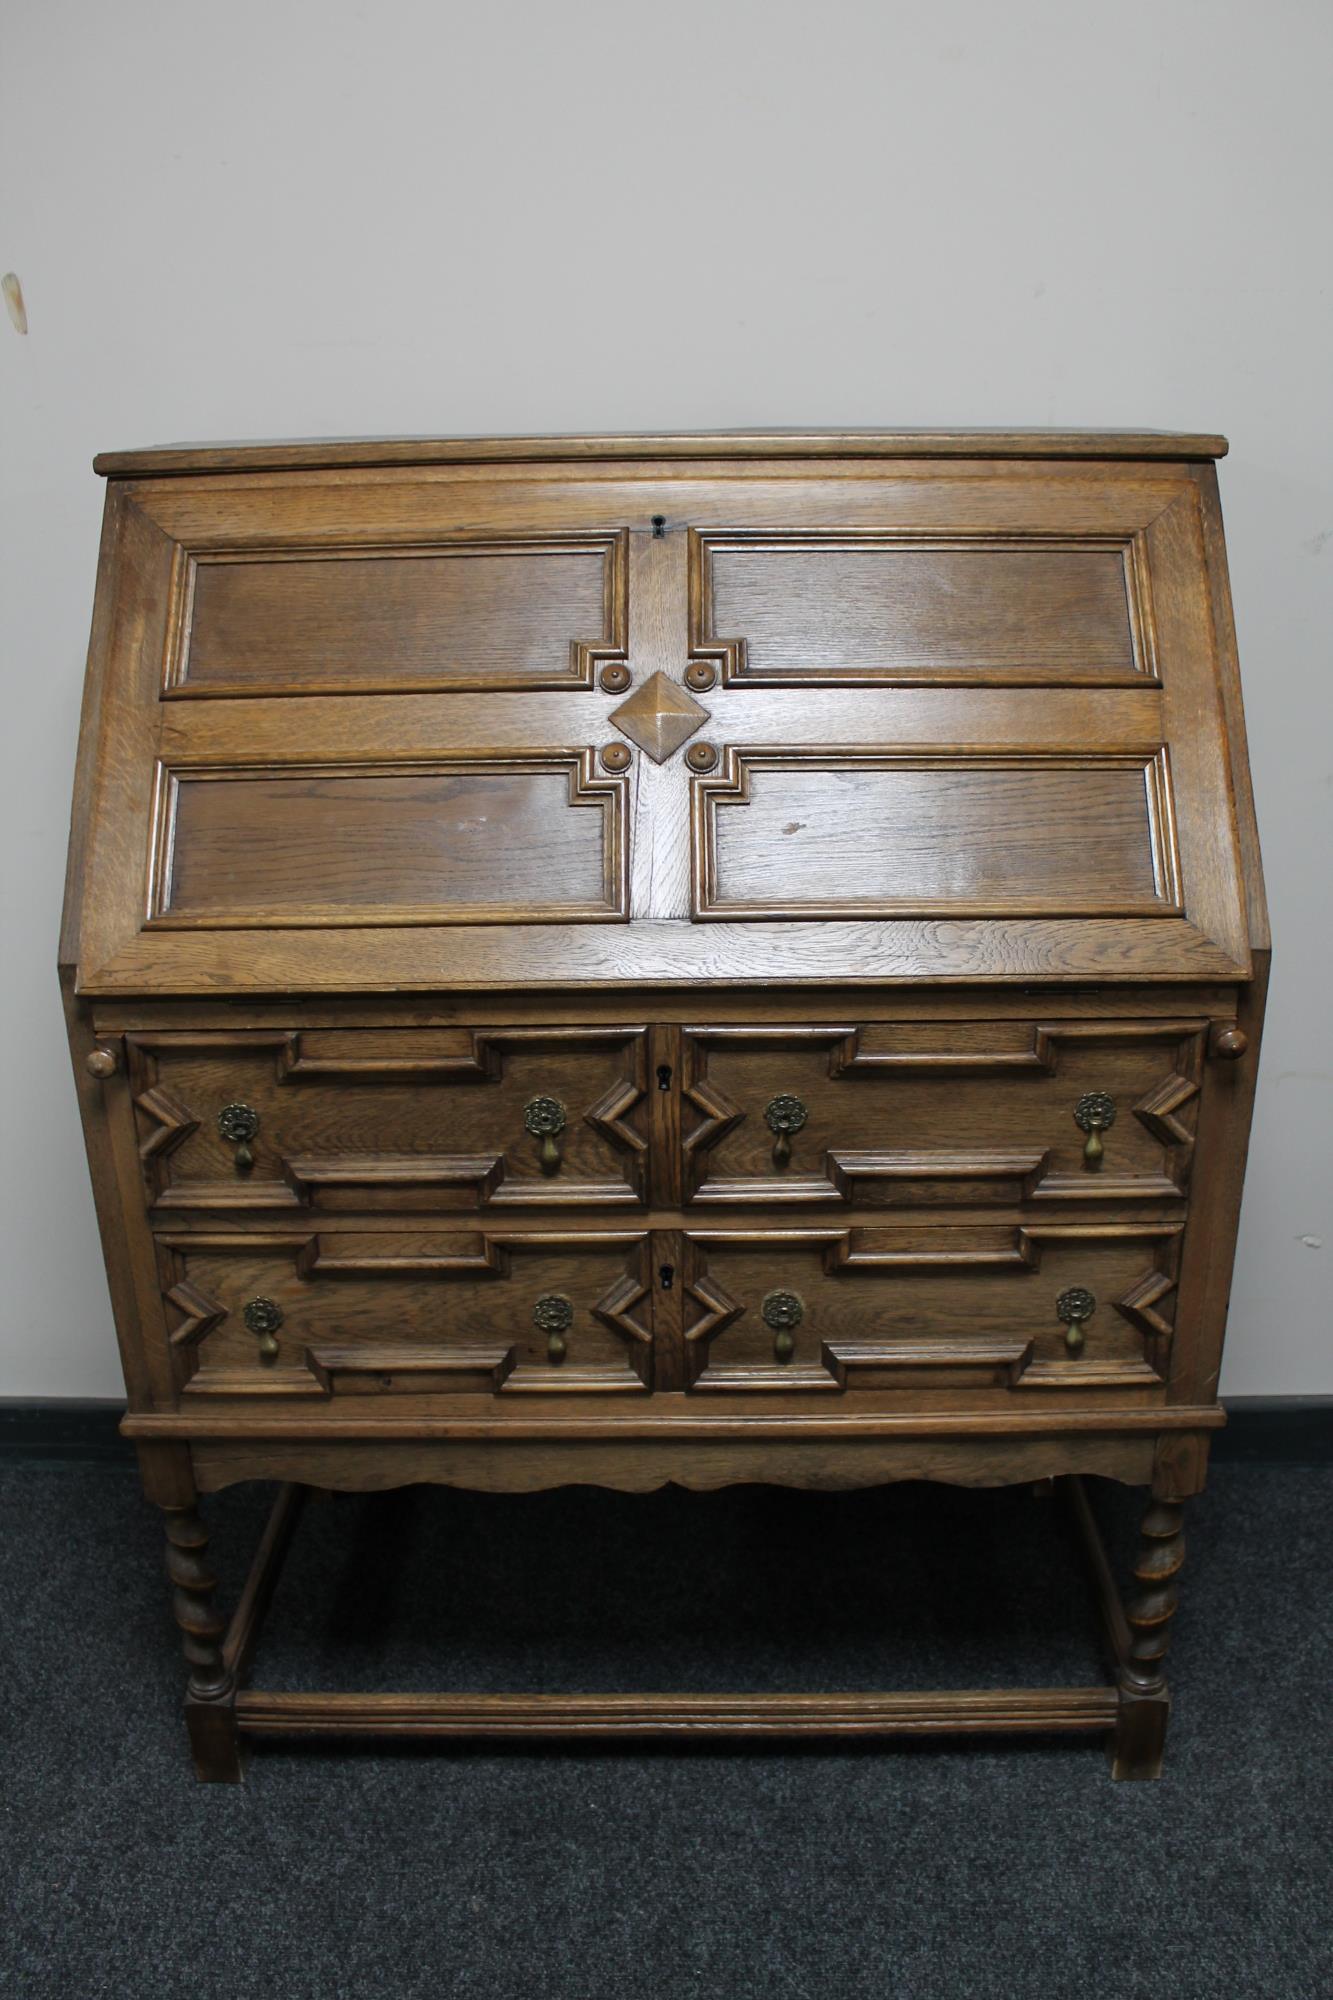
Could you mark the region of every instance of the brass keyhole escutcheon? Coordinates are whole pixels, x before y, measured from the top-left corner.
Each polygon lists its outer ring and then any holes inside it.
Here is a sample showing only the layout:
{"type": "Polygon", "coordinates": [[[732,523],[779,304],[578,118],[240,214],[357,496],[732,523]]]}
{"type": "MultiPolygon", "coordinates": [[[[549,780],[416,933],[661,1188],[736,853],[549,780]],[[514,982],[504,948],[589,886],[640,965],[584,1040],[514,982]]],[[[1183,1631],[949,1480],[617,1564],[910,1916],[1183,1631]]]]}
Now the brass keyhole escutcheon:
{"type": "Polygon", "coordinates": [[[219,1112],[217,1121],[219,1133],[224,1140],[236,1146],[234,1160],[236,1171],[242,1174],[248,1173],[253,1167],[255,1158],[250,1146],[260,1127],[260,1116],[254,1108],[242,1102],[226,1104],[219,1112]]]}
{"type": "Polygon", "coordinates": [[[1115,1123],[1116,1105],[1108,1093],[1096,1091],[1084,1094],[1077,1102],[1073,1115],[1076,1125],[1087,1135],[1083,1150],[1084,1167],[1094,1171],[1102,1165],[1104,1150],[1101,1134],[1115,1123]]]}
{"type": "Polygon", "coordinates": [[[573,1324],[574,1308],[568,1297],[560,1294],[547,1294],[540,1297],[534,1305],[533,1318],[538,1328],[547,1335],[547,1357],[552,1364],[557,1364],[565,1358],[567,1347],[564,1336],[573,1324]]]}
{"type": "Polygon", "coordinates": [[[263,1361],[271,1362],[279,1356],[279,1344],[275,1336],[284,1319],[283,1311],[276,1302],[266,1297],[258,1297],[245,1304],[242,1315],[246,1327],[258,1337],[258,1351],[263,1361]]]}
{"type": "Polygon", "coordinates": [[[1091,1318],[1096,1308],[1095,1296],[1084,1287],[1076,1286],[1067,1289],[1060,1294],[1056,1302],[1057,1317],[1066,1326],[1065,1343],[1070,1354],[1080,1353],[1085,1343],[1084,1323],[1091,1318]]]}
{"type": "Polygon", "coordinates": [[[550,1096],[538,1096],[525,1105],[524,1124],[528,1133],[539,1140],[538,1162],[544,1175],[553,1175],[560,1169],[561,1157],[558,1136],[566,1126],[566,1114],[564,1105],[550,1096]]]}
{"type": "Polygon", "coordinates": [[[772,1151],[774,1165],[780,1169],[786,1167],[791,1157],[791,1137],[805,1125],[809,1113],[803,1101],[793,1094],[783,1093],[773,1098],[765,1109],[765,1120],[775,1135],[775,1141],[772,1151]]]}
{"type": "Polygon", "coordinates": [[[766,1295],[761,1306],[761,1315],[765,1322],[774,1332],[774,1352],[778,1363],[786,1365],[792,1358],[795,1347],[793,1330],[804,1318],[804,1303],[800,1295],[792,1291],[776,1290],[766,1295]]]}

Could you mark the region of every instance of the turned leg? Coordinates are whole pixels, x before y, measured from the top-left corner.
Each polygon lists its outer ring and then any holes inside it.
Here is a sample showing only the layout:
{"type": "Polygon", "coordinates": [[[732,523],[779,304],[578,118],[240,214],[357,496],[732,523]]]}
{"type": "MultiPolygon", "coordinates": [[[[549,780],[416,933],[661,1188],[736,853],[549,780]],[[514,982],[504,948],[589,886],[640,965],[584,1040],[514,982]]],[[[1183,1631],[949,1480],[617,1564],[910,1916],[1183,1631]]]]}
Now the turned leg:
{"type": "Polygon", "coordinates": [[[165,1507],[167,1543],[166,1567],[171,1586],[174,1617],[183,1635],[183,1650],[189,1673],[185,1712],[196,1774],[204,1782],[239,1782],[241,1775],[239,1739],[235,1724],[235,1677],[223,1652],[224,1622],[213,1602],[217,1582],[207,1561],[207,1532],[194,1507],[165,1507]]]}
{"type": "Polygon", "coordinates": [[[1135,1586],[1124,1607],[1130,1638],[1121,1662],[1119,1684],[1119,1717],[1112,1743],[1112,1776],[1118,1779],[1150,1779],[1160,1776],[1170,1702],[1164,1671],[1171,1622],[1178,1603],[1177,1577],[1184,1561],[1183,1502],[1152,1497],[1143,1518],[1139,1553],[1134,1572],[1135,1586]]]}

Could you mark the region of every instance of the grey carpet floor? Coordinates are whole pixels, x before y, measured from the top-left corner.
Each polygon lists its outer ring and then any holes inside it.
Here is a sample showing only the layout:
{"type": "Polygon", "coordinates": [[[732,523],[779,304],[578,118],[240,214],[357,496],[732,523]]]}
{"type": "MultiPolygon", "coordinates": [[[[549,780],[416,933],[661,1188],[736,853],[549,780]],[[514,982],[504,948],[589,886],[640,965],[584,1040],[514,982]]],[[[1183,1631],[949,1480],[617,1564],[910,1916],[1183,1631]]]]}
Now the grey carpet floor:
{"type": "MultiPolygon", "coordinates": [[[[1191,1508],[1191,1546],[1172,1656],[1176,1704],[1165,1776],[1158,1784],[1112,1785],[1097,1739],[973,1741],[912,1746],[609,1751],[259,1746],[243,1787],[198,1787],[189,1773],[179,1715],[182,1674],[161,1580],[160,1527],[129,1473],[106,1467],[17,1468],[0,1475],[0,1670],[4,1680],[0,1991],[30,2000],[210,2000],[540,1996],[538,2000],[833,2000],[1040,1999],[1098,1993],[1134,2000],[1322,2000],[1331,1990],[1330,1571],[1333,1477],[1327,1469],[1229,1464],[1191,1508]]],[[[844,1496],[755,1490],[629,1497],[581,1490],[499,1499],[433,1490],[341,1499],[309,1508],[271,1614],[253,1679],[272,1686],[860,1687],[1088,1680],[1100,1666],[1088,1596],[1058,1509],[1027,1496],[906,1487],[844,1496]]],[[[207,1503],[232,1598],[262,1519],[263,1493],[240,1488],[207,1503]]],[[[1099,1483],[1094,1502],[1120,1558],[1131,1548],[1139,1496],[1099,1483]]]]}

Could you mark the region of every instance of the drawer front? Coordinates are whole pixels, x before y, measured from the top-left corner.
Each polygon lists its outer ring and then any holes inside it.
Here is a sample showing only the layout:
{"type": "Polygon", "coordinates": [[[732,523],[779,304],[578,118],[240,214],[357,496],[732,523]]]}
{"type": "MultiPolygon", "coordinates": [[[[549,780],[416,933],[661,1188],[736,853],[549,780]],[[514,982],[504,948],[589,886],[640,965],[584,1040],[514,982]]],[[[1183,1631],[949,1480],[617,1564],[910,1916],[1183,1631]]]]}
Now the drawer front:
{"type": "Polygon", "coordinates": [[[214,1395],[330,1401],[350,1397],[438,1394],[511,1397],[517,1394],[647,1393],[653,1379],[649,1236],[628,1232],[504,1234],[431,1230],[318,1233],[310,1230],[283,1235],[251,1232],[159,1237],[159,1269],[179,1390],[185,1399],[214,1395]]]}
{"type": "Polygon", "coordinates": [[[467,1210],[559,1204],[638,1204],[647,1197],[646,1032],[638,1027],[597,1031],[561,1028],[484,1032],[462,1028],[138,1034],[128,1037],[128,1057],[146,1199],[153,1212],[192,1210],[467,1210]]]}
{"type": "Polygon", "coordinates": [[[684,1034],[683,1184],[692,1203],[815,1202],[877,1206],[1006,1203],[1021,1201],[1159,1201],[1183,1198],[1187,1192],[1202,1071],[1204,1022],[975,1021],[822,1026],[689,1028],[684,1034]]]}
{"type": "Polygon", "coordinates": [[[1145,1391],[1164,1393],[1171,1346],[1182,1223],[870,1228],[692,1232],[687,1236],[684,1275],[686,1380],[691,1392],[794,1395],[879,1391],[1003,1390],[1026,1396],[1033,1392],[1145,1391]]]}

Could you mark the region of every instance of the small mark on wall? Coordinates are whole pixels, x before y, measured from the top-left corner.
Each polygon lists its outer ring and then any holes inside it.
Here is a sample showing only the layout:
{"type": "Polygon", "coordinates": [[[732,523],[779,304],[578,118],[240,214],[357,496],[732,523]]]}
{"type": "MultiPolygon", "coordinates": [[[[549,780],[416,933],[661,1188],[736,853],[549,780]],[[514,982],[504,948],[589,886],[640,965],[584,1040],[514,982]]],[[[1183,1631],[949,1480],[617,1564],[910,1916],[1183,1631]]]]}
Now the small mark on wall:
{"type": "Polygon", "coordinates": [[[784,834],[791,835],[803,830],[807,824],[807,822],[793,821],[784,825],[782,830],[784,834]]]}
{"type": "Polygon", "coordinates": [[[1313,1249],[1321,1249],[1323,1245],[1323,1239],[1314,1235],[1306,1234],[1299,1237],[1298,1241],[1305,1247],[1313,1249]]]}
{"type": "Polygon", "coordinates": [[[0,280],[0,284],[11,321],[16,331],[21,334],[26,335],[28,331],[27,315],[21,285],[17,274],[11,271],[6,273],[0,280]]]}

